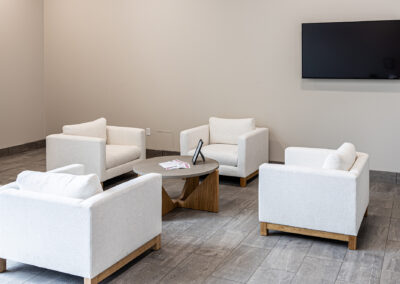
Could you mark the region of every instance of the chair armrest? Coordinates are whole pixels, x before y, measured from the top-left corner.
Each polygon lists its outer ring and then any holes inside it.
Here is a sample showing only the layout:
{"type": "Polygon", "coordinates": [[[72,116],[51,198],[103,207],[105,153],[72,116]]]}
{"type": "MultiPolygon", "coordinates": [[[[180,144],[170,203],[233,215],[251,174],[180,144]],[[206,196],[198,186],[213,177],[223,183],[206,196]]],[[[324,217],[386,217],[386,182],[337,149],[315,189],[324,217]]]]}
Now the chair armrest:
{"type": "Polygon", "coordinates": [[[138,146],[141,150],[141,154],[140,159],[146,159],[146,146],[145,131],[144,129],[127,127],[107,126],[107,144],[114,145],[131,145],[138,146]]]}
{"type": "Polygon", "coordinates": [[[246,177],[257,170],[261,164],[269,162],[269,130],[266,128],[258,128],[245,134],[240,136],[238,140],[238,163],[239,173],[241,177],[246,177]]]}
{"type": "Polygon", "coordinates": [[[350,173],[354,174],[357,178],[357,208],[360,208],[357,212],[357,224],[359,228],[364,217],[366,208],[368,207],[369,201],[370,180],[369,155],[361,152],[357,152],[357,158],[354,164],[350,170],[350,173]]]}
{"type": "Polygon", "coordinates": [[[16,182],[13,182],[0,186],[0,190],[11,189],[19,189],[19,188],[16,182]]]}
{"type": "Polygon", "coordinates": [[[121,259],[156,236],[161,234],[162,220],[162,179],[160,174],[148,174],[126,182],[83,201],[81,205],[90,209],[91,213],[91,220],[92,264],[92,277],[96,275],[121,259]]]}
{"type": "Polygon", "coordinates": [[[259,182],[259,215],[260,221],[305,228],[351,235],[357,235],[359,225],[356,217],[359,211],[364,213],[365,208],[357,207],[358,192],[357,185],[357,176],[350,172],[344,171],[317,169],[304,167],[270,164],[264,164],[260,167],[259,182]]]}
{"type": "Polygon", "coordinates": [[[182,131],[181,130],[180,137],[180,149],[181,155],[188,155],[188,152],[196,148],[200,139],[202,139],[204,143],[203,147],[209,144],[209,125],[203,125],[201,126],[190,129],[182,131]]]}
{"type": "Polygon", "coordinates": [[[23,191],[12,189],[0,190],[0,237],[0,257],[70,274],[86,277],[90,277],[90,211],[80,206],[81,200],[44,194],[36,192],[23,191]]]}
{"type": "Polygon", "coordinates": [[[105,154],[105,148],[106,140],[101,138],[77,136],[61,134],[47,135],[46,142],[46,163],[48,171],[73,164],[83,164],[85,167],[85,173],[87,174],[92,173],[97,174],[100,180],[104,182],[105,164],[106,159],[105,154]]]}
{"type": "MultiPolygon", "coordinates": [[[[64,167],[55,169],[48,172],[57,173],[64,173],[76,175],[83,175],[85,174],[84,170],[84,166],[79,164],[72,164],[74,165],[69,165],[64,167]]],[[[9,189],[7,188],[17,189],[18,191],[19,188],[16,182],[11,182],[13,183],[10,183],[0,187],[0,189],[9,189]]]]}
{"type": "Polygon", "coordinates": [[[315,148],[297,147],[289,147],[285,149],[285,165],[299,166],[315,168],[321,169],[326,159],[329,154],[335,151],[335,150],[315,148]]]}
{"type": "Polygon", "coordinates": [[[357,176],[361,176],[364,172],[367,172],[369,175],[369,155],[365,153],[357,152],[357,155],[356,160],[350,170],[350,172],[357,176]]]}
{"type": "Polygon", "coordinates": [[[80,164],[74,164],[59,168],[50,171],[48,172],[55,173],[63,173],[75,175],[84,175],[85,173],[85,169],[84,165],[80,164]]]}

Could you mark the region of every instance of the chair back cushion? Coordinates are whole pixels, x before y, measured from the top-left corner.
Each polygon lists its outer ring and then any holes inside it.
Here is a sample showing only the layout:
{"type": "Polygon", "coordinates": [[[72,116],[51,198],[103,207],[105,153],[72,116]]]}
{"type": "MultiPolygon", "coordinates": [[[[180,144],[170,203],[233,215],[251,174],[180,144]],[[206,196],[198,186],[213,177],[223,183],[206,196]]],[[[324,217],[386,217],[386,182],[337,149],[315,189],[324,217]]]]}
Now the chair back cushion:
{"type": "Polygon", "coordinates": [[[340,170],[349,171],[352,167],[356,159],[357,155],[356,150],[354,145],[350,143],[345,143],[339,147],[336,151],[328,155],[324,163],[323,168],[326,169],[340,170]]]}
{"type": "Polygon", "coordinates": [[[238,145],[238,137],[248,132],[256,129],[255,124],[255,118],[237,119],[227,119],[212,117],[209,119],[210,133],[210,144],[229,144],[238,145]]]}
{"type": "Polygon", "coordinates": [[[89,122],[73,125],[67,125],[63,126],[63,134],[72,135],[83,136],[100,138],[105,139],[107,138],[106,129],[106,125],[107,123],[105,118],[99,118],[99,119],[89,122]]]}
{"type": "Polygon", "coordinates": [[[96,194],[103,192],[103,190],[99,179],[96,174],[82,175],[74,175],[62,173],[47,173],[31,171],[24,171],[18,175],[16,182],[20,190],[25,191],[31,191],[79,199],[86,199],[96,194]]]}

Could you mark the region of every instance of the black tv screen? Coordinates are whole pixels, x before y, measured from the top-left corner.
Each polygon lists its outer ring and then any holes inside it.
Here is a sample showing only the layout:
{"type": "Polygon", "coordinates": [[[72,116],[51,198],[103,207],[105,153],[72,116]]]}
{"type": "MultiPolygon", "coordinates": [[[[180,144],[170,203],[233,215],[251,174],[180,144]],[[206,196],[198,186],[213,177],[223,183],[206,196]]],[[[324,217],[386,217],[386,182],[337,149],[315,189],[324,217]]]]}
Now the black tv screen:
{"type": "Polygon", "coordinates": [[[306,23],[302,25],[302,78],[309,78],[361,79],[400,79],[400,20],[393,20],[391,21],[338,22],[334,23],[306,23]]]}

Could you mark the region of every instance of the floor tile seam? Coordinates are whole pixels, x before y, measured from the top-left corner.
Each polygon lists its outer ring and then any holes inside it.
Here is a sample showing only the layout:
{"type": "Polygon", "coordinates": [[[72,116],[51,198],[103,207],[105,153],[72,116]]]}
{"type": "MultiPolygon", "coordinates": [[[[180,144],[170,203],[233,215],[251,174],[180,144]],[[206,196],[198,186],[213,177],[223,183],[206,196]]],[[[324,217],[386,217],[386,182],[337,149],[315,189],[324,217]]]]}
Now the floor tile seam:
{"type": "Polygon", "coordinates": [[[248,282],[250,279],[250,277],[247,281],[243,282],[234,280],[226,278],[219,276],[220,277],[212,276],[219,279],[231,281],[238,284],[244,284],[248,283],[248,282]]]}
{"type": "MultiPolygon", "coordinates": [[[[269,251],[263,259],[258,266],[251,275],[246,283],[250,281],[250,280],[257,271],[259,269],[266,270],[261,267],[263,262],[264,262],[271,253],[273,249],[274,249],[281,238],[283,236],[279,236],[278,240],[275,243],[271,248],[268,248],[269,251]]],[[[247,237],[242,240],[242,242],[247,238],[247,237]]],[[[264,237],[269,237],[267,236],[261,236],[264,237]]],[[[260,247],[256,247],[254,248],[258,248],[260,247]]],[[[261,249],[265,249],[267,248],[263,248],[261,249]]]]}
{"type": "Polygon", "coordinates": [[[322,260],[333,260],[337,261],[344,262],[344,260],[346,253],[343,258],[344,259],[338,259],[330,257],[319,256],[311,255],[307,255],[308,257],[315,258],[322,260]]]}
{"type": "MultiPolygon", "coordinates": [[[[35,273],[33,274],[35,275],[31,275],[26,279],[21,282],[22,283],[30,283],[27,281],[29,281],[41,274],[45,272],[45,270],[41,270],[35,273]]],[[[9,283],[13,283],[12,280],[13,282],[12,278],[11,281],[6,282],[9,283]]]]}
{"type": "Polygon", "coordinates": [[[337,282],[340,274],[340,272],[342,268],[344,261],[345,258],[347,254],[347,251],[346,254],[343,260],[340,265],[339,269],[334,282],[335,284],[337,282]]]}
{"type": "Polygon", "coordinates": [[[268,256],[269,256],[272,251],[272,247],[270,250],[269,248],[269,251],[260,263],[251,274],[249,277],[246,282],[247,284],[250,281],[253,276],[258,270],[259,269],[266,270],[262,268],[261,267],[262,263],[263,263],[268,256]]]}
{"type": "Polygon", "coordinates": [[[173,271],[178,268],[178,266],[182,263],[194,253],[191,253],[189,254],[180,261],[173,267],[169,267],[171,268],[165,273],[163,277],[160,278],[162,279],[159,279],[159,283],[162,283],[162,280],[166,277],[173,271]]]}
{"type": "MultiPolygon", "coordinates": [[[[230,256],[232,256],[235,250],[241,245],[242,245],[243,241],[253,232],[251,231],[249,232],[248,232],[246,236],[235,246],[237,247],[232,248],[227,256],[225,256],[223,260],[228,260],[230,256]]],[[[224,265],[224,261],[222,261],[221,264],[218,265],[210,275],[211,276],[215,272],[221,267],[224,265]]],[[[247,279],[247,281],[245,283],[250,279],[252,275],[247,279]]],[[[226,279],[228,280],[230,280],[231,279],[226,279]]],[[[268,252],[267,256],[269,254],[268,252]]],[[[227,278],[223,278],[225,279],[227,278]]],[[[253,273],[254,275],[254,272],[253,273]]]]}
{"type": "Polygon", "coordinates": [[[312,243],[303,257],[303,258],[300,265],[299,266],[297,270],[294,274],[294,276],[290,283],[294,283],[293,282],[297,275],[300,269],[304,262],[304,260],[308,255],[314,243],[314,239],[312,242],[312,243]]]}
{"type": "MultiPolygon", "coordinates": [[[[250,278],[246,281],[242,282],[243,281],[237,281],[221,276],[214,276],[213,274],[215,271],[213,273],[209,275],[210,276],[206,278],[212,277],[223,280],[233,281],[232,282],[240,284],[244,284],[248,282],[250,278]]],[[[207,279],[206,279],[201,283],[207,283],[207,279]]]]}
{"type": "MultiPolygon", "coordinates": [[[[391,220],[392,219],[391,217],[388,230],[388,234],[387,234],[385,243],[384,252],[382,263],[380,271],[380,275],[379,279],[381,282],[382,278],[383,267],[384,265],[386,256],[386,252],[389,239],[390,228],[391,220]]],[[[393,208],[392,209],[393,211],[393,208]]]]}
{"type": "MultiPolygon", "coordinates": [[[[199,225],[195,223],[197,222],[193,222],[189,227],[181,232],[181,235],[185,234],[186,232],[190,230],[193,226],[197,225],[199,225]]],[[[211,235],[205,238],[203,242],[207,240],[213,236],[219,229],[216,229],[211,235]]],[[[229,220],[228,222],[230,222],[229,220]]]]}

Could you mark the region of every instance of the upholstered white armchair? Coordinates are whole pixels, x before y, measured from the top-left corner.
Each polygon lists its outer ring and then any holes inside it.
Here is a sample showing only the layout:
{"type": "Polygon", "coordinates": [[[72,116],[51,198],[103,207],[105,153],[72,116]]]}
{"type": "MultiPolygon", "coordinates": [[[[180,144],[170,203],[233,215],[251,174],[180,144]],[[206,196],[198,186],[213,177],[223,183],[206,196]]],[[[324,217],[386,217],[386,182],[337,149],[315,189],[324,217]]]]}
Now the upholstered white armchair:
{"type": "MultiPolygon", "coordinates": [[[[78,276],[85,278],[85,284],[96,284],[148,249],[159,249],[162,223],[161,216],[161,187],[162,180],[160,175],[154,174],[148,174],[116,186],[106,191],[94,195],[86,199],[73,198],[23,189],[15,182],[0,188],[0,246],[0,272],[11,273],[6,271],[6,259],[78,276]]],[[[71,165],[51,172],[79,175],[85,173],[83,165],[71,165]]]]}
{"type": "Polygon", "coordinates": [[[350,249],[356,249],[357,236],[363,218],[366,214],[369,201],[369,169],[368,154],[357,152],[351,143],[346,143],[336,150],[290,147],[285,150],[285,165],[273,164],[264,164],[260,167],[259,186],[259,218],[261,230],[261,235],[268,235],[268,229],[347,241],[350,249]]]}
{"type": "Polygon", "coordinates": [[[269,146],[269,133],[267,128],[256,128],[254,118],[244,119],[226,119],[211,117],[209,120],[209,124],[186,130],[180,133],[180,147],[181,155],[193,155],[196,147],[201,138],[204,143],[202,151],[205,157],[217,160],[220,164],[219,170],[221,175],[240,177],[240,186],[246,187],[248,180],[258,174],[258,169],[261,164],[268,162],[269,146]]]}
{"type": "Polygon", "coordinates": [[[88,174],[93,173],[97,174],[101,182],[123,174],[132,171],[132,167],[135,162],[142,160],[146,158],[146,154],[145,133],[144,129],[125,127],[107,126],[105,118],[102,118],[91,122],[74,125],[68,125],[63,127],[63,133],[46,136],[46,148],[47,170],[50,170],[71,164],[84,164],[88,174]]]}

